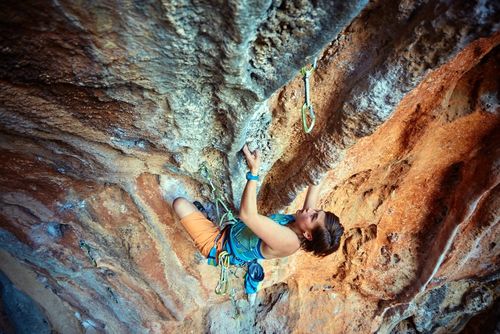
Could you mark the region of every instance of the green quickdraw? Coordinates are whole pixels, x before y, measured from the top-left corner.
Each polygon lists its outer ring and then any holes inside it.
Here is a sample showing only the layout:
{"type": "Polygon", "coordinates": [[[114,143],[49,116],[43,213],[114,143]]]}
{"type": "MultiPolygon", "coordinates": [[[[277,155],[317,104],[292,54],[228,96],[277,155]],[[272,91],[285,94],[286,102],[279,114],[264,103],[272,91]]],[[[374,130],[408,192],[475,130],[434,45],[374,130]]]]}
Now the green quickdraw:
{"type": "Polygon", "coordinates": [[[309,69],[307,69],[307,66],[303,67],[300,72],[303,76],[305,92],[305,101],[303,105],[301,110],[302,114],[302,120],[303,126],[305,133],[310,133],[315,125],[315,116],[313,107],[310,100],[309,91],[309,79],[312,74],[317,67],[317,58],[315,58],[312,67],[309,69]],[[306,113],[308,111],[311,122],[309,126],[307,124],[307,118],[306,113]]]}

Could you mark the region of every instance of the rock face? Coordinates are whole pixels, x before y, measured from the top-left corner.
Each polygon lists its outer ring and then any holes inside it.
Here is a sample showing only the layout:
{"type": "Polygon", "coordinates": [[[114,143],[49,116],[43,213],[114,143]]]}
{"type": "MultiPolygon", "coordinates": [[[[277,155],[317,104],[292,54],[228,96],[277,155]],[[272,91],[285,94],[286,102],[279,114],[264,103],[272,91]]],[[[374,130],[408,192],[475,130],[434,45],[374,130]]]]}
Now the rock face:
{"type": "Polygon", "coordinates": [[[492,1],[269,1],[210,1],[130,2],[119,5],[108,1],[84,4],[64,1],[4,2],[0,18],[0,259],[0,323],[3,331],[52,331],[64,333],[266,332],[385,333],[472,333],[496,326],[499,289],[499,128],[500,4],[492,1]],[[293,212],[302,205],[306,185],[325,177],[320,206],[337,214],[346,229],[339,251],[321,260],[300,252],[289,258],[265,261],[266,279],[253,307],[243,295],[240,278],[230,277],[234,289],[228,297],[214,294],[219,269],[207,266],[173,213],[171,202],[177,195],[200,200],[213,210],[210,182],[202,170],[206,165],[212,184],[225,193],[231,207],[237,210],[244,183],[245,163],[239,151],[246,140],[263,151],[263,180],[258,200],[262,213],[293,212]],[[299,111],[305,99],[299,69],[317,56],[319,64],[310,81],[317,122],[312,134],[303,133],[299,111]]]}

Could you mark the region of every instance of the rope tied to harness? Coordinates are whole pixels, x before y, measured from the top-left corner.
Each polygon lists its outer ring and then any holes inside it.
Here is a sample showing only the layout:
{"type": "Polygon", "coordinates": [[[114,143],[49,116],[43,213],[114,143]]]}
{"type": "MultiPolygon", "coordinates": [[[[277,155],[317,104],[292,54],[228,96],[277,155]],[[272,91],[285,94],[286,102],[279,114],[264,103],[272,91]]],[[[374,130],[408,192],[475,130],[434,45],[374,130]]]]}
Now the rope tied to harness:
{"type": "Polygon", "coordinates": [[[225,194],[219,191],[217,187],[216,187],[205,162],[200,165],[200,171],[203,177],[206,179],[210,186],[211,190],[212,199],[215,204],[217,217],[218,217],[218,225],[221,230],[215,241],[214,249],[215,249],[214,253],[209,254],[209,264],[218,265],[220,266],[220,271],[219,280],[215,289],[215,293],[221,295],[226,294],[229,288],[230,258],[230,254],[226,251],[221,251],[217,257],[217,247],[216,245],[224,230],[229,225],[231,225],[237,222],[237,218],[225,202],[229,202],[225,194]],[[218,261],[214,262],[216,256],[218,261]]]}
{"type": "Polygon", "coordinates": [[[309,87],[310,89],[309,83],[309,79],[314,71],[317,67],[317,58],[315,58],[312,66],[309,70],[306,65],[299,72],[303,75],[305,94],[305,101],[301,109],[303,126],[305,133],[310,133],[315,125],[315,119],[316,119],[314,111],[313,106],[310,100],[309,87]],[[309,126],[307,124],[307,112],[308,112],[311,122],[309,126]]]}

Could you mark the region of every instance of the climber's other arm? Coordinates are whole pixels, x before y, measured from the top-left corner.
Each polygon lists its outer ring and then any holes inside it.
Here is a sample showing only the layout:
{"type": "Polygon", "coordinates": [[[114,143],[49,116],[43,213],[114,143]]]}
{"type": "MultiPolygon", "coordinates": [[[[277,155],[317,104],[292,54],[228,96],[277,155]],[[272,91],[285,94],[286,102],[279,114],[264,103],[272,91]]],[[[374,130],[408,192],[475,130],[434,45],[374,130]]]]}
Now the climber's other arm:
{"type": "Polygon", "coordinates": [[[317,207],[319,199],[320,191],[323,184],[323,180],[322,179],[318,185],[311,184],[308,188],[306,198],[304,202],[303,209],[311,208],[313,209],[317,209],[317,207]]]}

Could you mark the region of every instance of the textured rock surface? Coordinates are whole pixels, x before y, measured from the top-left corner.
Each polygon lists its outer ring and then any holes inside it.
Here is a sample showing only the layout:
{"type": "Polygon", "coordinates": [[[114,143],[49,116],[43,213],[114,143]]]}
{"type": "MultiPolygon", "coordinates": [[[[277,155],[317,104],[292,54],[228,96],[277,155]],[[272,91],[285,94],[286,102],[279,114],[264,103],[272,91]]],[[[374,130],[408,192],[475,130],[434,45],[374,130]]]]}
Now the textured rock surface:
{"type": "MultiPolygon", "coordinates": [[[[492,310],[498,303],[499,211],[499,33],[500,12],[496,1],[382,1],[378,2],[305,1],[203,2],[128,2],[118,7],[112,2],[78,4],[64,1],[5,2],[0,16],[0,249],[2,286],[15,286],[43,310],[50,327],[59,332],[216,332],[440,333],[460,331],[469,322],[491,327],[492,310]],[[306,184],[327,173],[321,206],[338,214],[347,230],[339,252],[320,261],[302,253],[286,259],[266,261],[267,278],[253,308],[242,298],[241,281],[232,277],[235,292],[232,297],[214,295],[218,269],[207,266],[179,225],[170,205],[172,198],[181,195],[206,201],[211,197],[207,181],[199,171],[202,162],[208,166],[214,180],[238,208],[245,166],[239,151],[246,139],[264,152],[263,181],[259,197],[261,212],[291,211],[300,206],[306,184]],[[318,122],[311,136],[303,133],[298,112],[303,102],[302,80],[296,72],[318,54],[319,66],[310,82],[318,122]]],[[[16,327],[2,303],[0,323],[8,330],[16,327]]]]}

